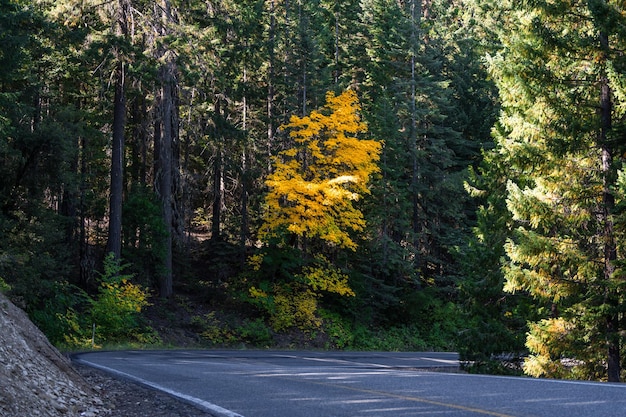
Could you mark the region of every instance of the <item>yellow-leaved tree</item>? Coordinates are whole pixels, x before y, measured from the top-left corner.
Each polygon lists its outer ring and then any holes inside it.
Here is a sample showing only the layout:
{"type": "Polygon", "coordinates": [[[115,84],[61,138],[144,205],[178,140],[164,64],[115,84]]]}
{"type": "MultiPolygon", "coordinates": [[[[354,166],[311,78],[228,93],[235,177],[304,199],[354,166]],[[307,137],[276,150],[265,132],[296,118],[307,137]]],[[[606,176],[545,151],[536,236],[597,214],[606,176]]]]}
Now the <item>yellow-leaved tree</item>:
{"type": "Polygon", "coordinates": [[[302,117],[292,116],[289,123],[281,127],[288,130],[294,143],[292,147],[283,151],[275,158],[273,172],[266,181],[269,191],[265,199],[267,208],[261,233],[262,238],[287,232],[306,239],[320,239],[327,244],[345,248],[355,249],[356,245],[349,233],[361,231],[365,224],[362,212],[353,204],[363,195],[369,193],[368,184],[371,175],[377,171],[381,142],[356,138],[358,134],[367,132],[367,125],[359,119],[360,106],[356,93],[350,89],[337,96],[331,92],[327,93],[325,106],[319,111],[315,110],[308,116],[302,117]]]}
{"type": "Polygon", "coordinates": [[[268,310],[273,327],[278,330],[296,326],[304,330],[322,327],[323,321],[318,315],[318,300],[324,292],[345,296],[354,296],[347,275],[325,255],[342,249],[355,250],[357,246],[353,235],[363,230],[365,222],[362,212],[355,204],[362,196],[369,193],[368,184],[371,176],[380,169],[377,165],[382,144],[374,140],[359,139],[357,135],[367,133],[367,127],[360,117],[360,106],[356,93],[349,90],[339,95],[329,92],[324,106],[304,117],[292,116],[289,123],[280,127],[288,131],[293,144],[274,158],[273,169],[266,182],[269,190],[265,200],[266,206],[260,237],[267,242],[279,242],[272,247],[266,247],[265,253],[251,258],[251,265],[260,278],[258,285],[250,288],[252,302],[268,310]]]}

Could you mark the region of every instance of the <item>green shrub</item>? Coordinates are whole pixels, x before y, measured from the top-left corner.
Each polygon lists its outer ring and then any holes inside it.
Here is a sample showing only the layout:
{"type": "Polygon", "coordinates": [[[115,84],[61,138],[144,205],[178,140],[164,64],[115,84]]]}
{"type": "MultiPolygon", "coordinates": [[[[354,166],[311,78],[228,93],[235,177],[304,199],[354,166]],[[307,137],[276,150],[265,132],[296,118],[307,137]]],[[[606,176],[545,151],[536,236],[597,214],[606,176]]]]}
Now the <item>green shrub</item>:
{"type": "Polygon", "coordinates": [[[88,347],[91,343],[91,325],[85,322],[84,315],[80,314],[89,304],[92,300],[83,290],[65,281],[58,282],[43,282],[40,290],[46,293],[47,297],[41,306],[31,311],[30,316],[33,321],[42,331],[46,335],[50,342],[56,346],[70,349],[88,347]],[[43,289],[44,284],[50,285],[48,289],[43,289]]]}
{"type": "Polygon", "coordinates": [[[323,323],[319,309],[321,302],[329,295],[354,298],[355,294],[348,284],[349,277],[322,255],[317,255],[305,265],[302,260],[296,261],[291,260],[284,256],[285,262],[279,266],[276,265],[275,252],[270,248],[266,248],[267,252],[255,254],[248,258],[250,284],[248,288],[248,293],[243,297],[245,301],[261,309],[268,317],[273,330],[280,331],[291,329],[297,329],[305,332],[312,333],[320,331],[323,323]],[[273,270],[272,280],[258,279],[265,276],[273,270]]]}
{"type": "Polygon", "coordinates": [[[263,309],[269,316],[269,320],[274,331],[280,331],[295,327],[305,332],[317,330],[321,325],[322,321],[317,315],[319,295],[310,290],[300,283],[274,285],[270,291],[253,287],[249,288],[249,302],[263,309]]]}
{"type": "Polygon", "coordinates": [[[349,348],[353,345],[355,338],[351,325],[347,319],[334,312],[326,310],[320,309],[319,312],[323,322],[323,330],[329,339],[326,348],[329,349],[344,349],[349,348]]]}
{"type": "Polygon", "coordinates": [[[148,305],[147,299],[148,295],[145,290],[130,282],[132,275],[123,275],[122,271],[127,267],[114,258],[113,254],[109,254],[105,259],[104,272],[100,277],[100,284],[98,295],[90,302],[91,306],[90,317],[95,327],[95,334],[98,341],[107,342],[129,341],[141,332],[139,317],[142,308],[148,305]]]}
{"type": "Polygon", "coordinates": [[[0,291],[1,293],[5,293],[9,291],[11,288],[12,287],[8,284],[0,277],[0,291]]]}
{"type": "Polygon", "coordinates": [[[413,351],[436,350],[426,342],[418,330],[417,326],[410,326],[404,325],[383,329],[369,330],[362,327],[358,328],[355,334],[355,339],[353,348],[357,350],[382,351],[413,351]]]}
{"type": "Polygon", "coordinates": [[[55,345],[69,350],[78,349],[86,349],[94,347],[92,327],[87,324],[83,318],[81,321],[81,315],[77,313],[74,309],[68,309],[65,314],[57,314],[57,321],[65,330],[61,340],[56,342],[55,345]]]}
{"type": "Polygon", "coordinates": [[[137,274],[142,279],[141,283],[147,285],[154,283],[156,276],[160,275],[166,251],[164,240],[168,233],[164,223],[159,200],[154,191],[141,184],[133,184],[124,202],[123,228],[125,245],[122,249],[122,257],[126,259],[132,259],[133,263],[130,270],[137,274]]]}
{"type": "Polygon", "coordinates": [[[191,317],[190,323],[193,329],[198,332],[201,338],[213,345],[227,345],[233,343],[236,338],[230,326],[222,322],[216,317],[215,312],[210,312],[202,316],[195,316],[191,317]]]}
{"type": "Polygon", "coordinates": [[[241,340],[242,341],[257,347],[267,347],[272,345],[273,341],[272,332],[262,319],[256,319],[254,320],[246,320],[243,325],[237,328],[237,332],[241,340]]]}
{"type": "Polygon", "coordinates": [[[291,327],[296,327],[303,331],[311,331],[320,327],[321,321],[316,315],[318,304],[318,295],[312,291],[307,289],[302,289],[300,285],[292,285],[284,284],[280,287],[276,287],[274,298],[275,309],[275,313],[271,318],[272,327],[277,331],[284,330],[291,327]]]}

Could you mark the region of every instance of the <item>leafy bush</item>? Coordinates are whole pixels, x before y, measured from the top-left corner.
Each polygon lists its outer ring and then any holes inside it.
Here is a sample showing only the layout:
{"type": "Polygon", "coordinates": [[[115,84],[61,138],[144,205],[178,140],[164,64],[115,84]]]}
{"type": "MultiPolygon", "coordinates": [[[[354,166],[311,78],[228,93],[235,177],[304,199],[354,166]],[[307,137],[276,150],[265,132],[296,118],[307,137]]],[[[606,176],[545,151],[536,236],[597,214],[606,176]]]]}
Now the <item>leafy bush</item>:
{"type": "Polygon", "coordinates": [[[270,328],[266,325],[262,319],[256,319],[254,320],[246,320],[243,325],[237,328],[237,332],[241,340],[242,341],[257,347],[267,347],[271,345],[273,341],[273,337],[270,328]]]}
{"type": "Polygon", "coordinates": [[[9,291],[11,288],[12,287],[8,284],[0,277],[0,292],[4,293],[9,291]]]}
{"type": "Polygon", "coordinates": [[[351,325],[348,320],[337,313],[322,309],[320,309],[320,316],[323,321],[323,331],[329,339],[326,348],[329,349],[343,349],[351,347],[353,345],[355,338],[351,325]]]}
{"type": "Polygon", "coordinates": [[[286,329],[294,326],[304,331],[313,330],[317,328],[321,325],[321,319],[316,315],[318,303],[317,302],[318,295],[308,289],[300,289],[298,285],[293,286],[284,284],[282,286],[276,287],[274,299],[275,309],[275,313],[271,318],[272,327],[278,331],[286,329]],[[294,291],[294,287],[299,288],[294,291]]]}
{"type": "MultiPolygon", "coordinates": [[[[91,325],[84,322],[84,316],[79,313],[88,305],[91,300],[87,293],[75,286],[65,281],[49,282],[50,288],[45,290],[48,296],[42,306],[30,312],[30,316],[33,321],[55,346],[71,348],[90,346],[91,337],[87,328],[91,325]]],[[[41,284],[49,284],[45,282],[41,284]]]]}
{"type": "Polygon", "coordinates": [[[357,350],[374,351],[411,351],[438,350],[436,347],[430,346],[423,338],[416,326],[408,326],[404,325],[385,329],[370,330],[360,326],[355,332],[355,338],[353,348],[357,350]]]}
{"type": "Polygon", "coordinates": [[[210,312],[202,316],[198,316],[198,315],[191,317],[191,325],[200,335],[200,337],[211,344],[216,345],[222,345],[232,343],[237,339],[229,325],[222,322],[216,317],[215,312],[210,312]]]}
{"type": "Polygon", "coordinates": [[[37,308],[31,309],[30,314],[33,321],[46,335],[53,345],[66,349],[89,348],[104,342],[137,342],[143,344],[158,343],[158,336],[150,329],[143,327],[140,321],[140,313],[143,307],[148,306],[147,291],[129,281],[133,276],[121,273],[128,265],[122,265],[110,254],[104,261],[104,271],[99,277],[99,286],[97,295],[92,297],[80,288],[65,281],[54,282],[42,281],[39,290],[42,294],[47,294],[45,301],[37,308]]]}
{"type": "Polygon", "coordinates": [[[162,266],[166,251],[164,240],[168,232],[163,220],[160,203],[155,193],[144,185],[134,184],[125,201],[123,209],[124,214],[123,221],[124,240],[126,244],[123,248],[122,256],[126,259],[133,259],[133,264],[127,266],[148,285],[153,283],[161,272],[162,266]]]}
{"type": "Polygon", "coordinates": [[[87,326],[83,326],[85,323],[85,319],[81,320],[81,316],[73,309],[68,309],[65,314],[57,314],[57,322],[64,331],[63,335],[56,335],[63,337],[54,341],[48,335],[48,337],[56,346],[68,349],[80,349],[93,347],[93,342],[92,335],[87,326]]]}
{"type": "MultiPolygon", "coordinates": [[[[351,297],[355,295],[348,283],[348,276],[344,274],[325,257],[321,255],[316,255],[307,266],[294,263],[293,271],[282,270],[279,276],[286,277],[273,284],[267,281],[261,281],[257,287],[253,285],[249,287],[246,301],[262,309],[269,317],[273,330],[280,331],[290,328],[297,328],[303,331],[314,331],[319,330],[323,322],[319,314],[319,301],[326,295],[331,294],[351,297]]],[[[269,271],[274,268],[271,250],[266,254],[259,254],[249,257],[249,264],[254,272],[261,276],[267,276],[269,271]]]]}
{"type": "Polygon", "coordinates": [[[147,299],[148,295],[145,290],[130,282],[132,276],[121,274],[128,265],[122,265],[111,253],[105,258],[104,271],[100,278],[100,287],[97,297],[91,300],[90,318],[95,326],[95,333],[98,340],[111,342],[120,341],[128,341],[141,332],[139,320],[139,314],[144,306],[148,305],[147,299]]]}

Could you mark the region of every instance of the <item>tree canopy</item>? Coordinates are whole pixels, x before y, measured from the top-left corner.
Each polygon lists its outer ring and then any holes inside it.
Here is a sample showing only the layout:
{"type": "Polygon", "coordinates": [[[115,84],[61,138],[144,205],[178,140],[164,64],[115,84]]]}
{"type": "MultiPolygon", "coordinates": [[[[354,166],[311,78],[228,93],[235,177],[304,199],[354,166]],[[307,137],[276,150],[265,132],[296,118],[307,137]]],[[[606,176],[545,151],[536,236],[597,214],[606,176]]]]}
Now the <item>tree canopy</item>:
{"type": "Polygon", "coordinates": [[[102,306],[126,302],[141,309],[149,302],[171,306],[184,293],[221,312],[218,317],[238,316],[236,330],[212,316],[194,320],[205,336],[230,344],[235,339],[268,344],[299,332],[301,339],[318,347],[365,349],[457,349],[473,368],[510,372],[516,366],[497,364],[497,358],[515,354],[525,358],[519,370],[534,376],[620,380],[624,373],[624,237],[626,68],[624,6],[618,1],[366,0],[333,1],[223,0],[117,0],[112,2],[0,0],[0,288],[19,301],[54,343],[82,347],[93,320],[117,324],[97,327],[115,341],[131,333],[136,340],[152,340],[132,314],[102,306]]]}
{"type": "Polygon", "coordinates": [[[503,270],[506,278],[505,291],[525,291],[537,301],[540,317],[531,325],[526,344],[531,354],[525,361],[524,370],[534,376],[567,377],[620,380],[623,344],[620,320],[624,281],[618,265],[621,257],[621,217],[618,211],[623,196],[618,181],[621,165],[623,122],[620,109],[622,84],[617,74],[623,72],[623,60],[619,57],[623,42],[620,6],[604,1],[585,3],[564,1],[527,4],[504,3],[508,16],[499,29],[501,49],[490,58],[490,68],[499,90],[502,106],[497,139],[497,151],[503,154],[511,171],[506,187],[506,204],[511,216],[512,233],[504,246],[507,257],[503,270]],[[564,358],[576,359],[575,365],[565,362],[564,358]]]}

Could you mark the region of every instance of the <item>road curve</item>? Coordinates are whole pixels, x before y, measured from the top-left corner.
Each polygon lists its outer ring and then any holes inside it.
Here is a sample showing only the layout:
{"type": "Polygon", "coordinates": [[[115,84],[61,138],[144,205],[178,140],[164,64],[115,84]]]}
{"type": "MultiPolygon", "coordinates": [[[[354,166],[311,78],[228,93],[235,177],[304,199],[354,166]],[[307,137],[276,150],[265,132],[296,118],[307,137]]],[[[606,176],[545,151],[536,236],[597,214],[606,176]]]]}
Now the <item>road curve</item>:
{"type": "Polygon", "coordinates": [[[449,353],[322,352],[262,351],[176,351],[93,352],[75,355],[74,360],[144,384],[169,393],[221,417],[354,417],[359,416],[382,417],[424,416],[469,417],[488,416],[503,417],[608,417],[626,415],[626,385],[503,377],[425,371],[434,368],[455,370],[458,364],[458,355],[449,353]]]}

